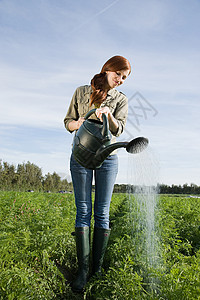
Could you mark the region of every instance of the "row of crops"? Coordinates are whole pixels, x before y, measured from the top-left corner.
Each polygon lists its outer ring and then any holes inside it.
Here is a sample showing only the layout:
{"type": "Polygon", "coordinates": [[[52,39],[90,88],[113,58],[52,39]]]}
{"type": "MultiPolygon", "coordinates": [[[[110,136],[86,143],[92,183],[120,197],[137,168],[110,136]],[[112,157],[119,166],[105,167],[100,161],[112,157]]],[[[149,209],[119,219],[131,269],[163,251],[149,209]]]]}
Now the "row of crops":
{"type": "Polygon", "coordinates": [[[71,291],[70,282],[74,278],[77,265],[76,259],[75,242],[73,235],[75,214],[74,198],[73,194],[18,193],[14,192],[0,192],[0,299],[16,300],[21,299],[42,299],[46,300],[51,299],[151,299],[200,299],[200,198],[160,196],[158,200],[156,219],[157,224],[156,228],[158,239],[158,246],[155,253],[156,257],[154,265],[148,265],[142,249],[139,238],[140,233],[134,231],[134,221],[136,222],[137,215],[134,220],[134,209],[130,219],[130,206],[128,196],[123,194],[113,194],[110,217],[112,231],[104,262],[104,272],[100,278],[91,278],[83,295],[75,294],[71,291]]]}

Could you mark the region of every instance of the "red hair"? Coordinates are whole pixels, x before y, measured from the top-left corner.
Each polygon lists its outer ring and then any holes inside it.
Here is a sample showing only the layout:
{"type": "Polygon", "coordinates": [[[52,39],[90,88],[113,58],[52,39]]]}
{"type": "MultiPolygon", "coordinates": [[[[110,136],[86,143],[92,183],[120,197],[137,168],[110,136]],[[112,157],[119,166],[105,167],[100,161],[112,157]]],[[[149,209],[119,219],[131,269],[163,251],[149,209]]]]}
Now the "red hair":
{"type": "Polygon", "coordinates": [[[103,65],[103,66],[100,73],[95,75],[92,79],[91,81],[91,85],[93,90],[93,92],[90,97],[91,101],[90,105],[95,104],[99,105],[106,99],[107,95],[105,91],[105,87],[107,83],[107,81],[106,72],[109,71],[113,72],[125,70],[129,70],[129,75],[131,71],[131,67],[129,61],[125,58],[121,56],[115,56],[111,58],[103,65]]]}

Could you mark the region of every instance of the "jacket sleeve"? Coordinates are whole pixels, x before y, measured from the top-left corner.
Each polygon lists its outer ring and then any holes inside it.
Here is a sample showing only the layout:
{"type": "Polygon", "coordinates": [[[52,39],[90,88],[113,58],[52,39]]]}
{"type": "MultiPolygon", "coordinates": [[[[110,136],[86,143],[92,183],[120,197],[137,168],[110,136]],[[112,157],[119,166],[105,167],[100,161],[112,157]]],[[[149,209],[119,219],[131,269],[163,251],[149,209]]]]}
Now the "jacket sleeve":
{"type": "Polygon", "coordinates": [[[78,93],[78,88],[77,88],[72,98],[70,105],[68,109],[68,111],[64,119],[64,124],[66,129],[71,133],[73,132],[69,130],[68,126],[70,122],[74,120],[78,120],[79,116],[78,110],[78,106],[77,102],[79,91],[78,93]]]}
{"type": "Polygon", "coordinates": [[[118,101],[116,109],[114,113],[115,120],[116,119],[118,124],[118,128],[117,132],[113,133],[112,134],[117,137],[121,135],[125,127],[128,113],[128,98],[123,94],[121,94],[121,98],[119,102],[118,101]]]}

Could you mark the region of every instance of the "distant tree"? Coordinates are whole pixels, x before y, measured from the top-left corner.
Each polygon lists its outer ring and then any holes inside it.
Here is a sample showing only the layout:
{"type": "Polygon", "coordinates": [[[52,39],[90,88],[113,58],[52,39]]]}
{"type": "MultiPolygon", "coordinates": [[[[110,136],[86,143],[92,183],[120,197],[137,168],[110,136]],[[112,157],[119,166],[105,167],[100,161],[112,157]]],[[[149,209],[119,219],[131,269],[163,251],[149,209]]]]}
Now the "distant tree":
{"type": "Polygon", "coordinates": [[[14,186],[16,186],[17,181],[17,177],[15,171],[15,167],[12,163],[10,166],[7,162],[3,162],[3,164],[1,164],[0,172],[1,176],[0,181],[2,191],[3,190],[12,190],[14,186]]]}
{"type": "Polygon", "coordinates": [[[168,189],[167,185],[161,184],[159,184],[159,193],[162,194],[167,194],[168,192],[168,190],[167,187],[168,189]]]}
{"type": "Polygon", "coordinates": [[[171,192],[174,194],[179,194],[181,192],[180,188],[176,185],[172,184],[171,188],[171,192]]]}
{"type": "Polygon", "coordinates": [[[40,168],[36,165],[32,163],[28,162],[27,162],[25,166],[26,166],[26,174],[28,185],[28,189],[42,190],[42,178],[43,180],[42,172],[41,168],[40,168]]]}
{"type": "Polygon", "coordinates": [[[45,177],[43,181],[43,189],[46,191],[56,192],[60,190],[62,185],[61,178],[55,171],[53,174],[48,173],[45,177]]]}
{"type": "Polygon", "coordinates": [[[54,191],[59,191],[61,187],[61,178],[55,171],[52,175],[53,183],[54,187],[54,191]]]}
{"type": "Polygon", "coordinates": [[[115,183],[113,192],[116,193],[126,193],[127,191],[127,185],[125,184],[116,184],[115,183]]]}
{"type": "Polygon", "coordinates": [[[27,190],[31,189],[32,190],[41,191],[42,189],[42,180],[43,178],[41,169],[36,165],[28,161],[27,163],[19,164],[18,163],[17,170],[17,185],[19,190],[27,190]]]}
{"type": "Polygon", "coordinates": [[[191,189],[189,185],[186,183],[184,184],[183,185],[183,194],[190,194],[191,193],[191,189]]]}
{"type": "Polygon", "coordinates": [[[18,164],[17,169],[17,184],[18,190],[23,191],[27,189],[27,182],[26,169],[25,164],[18,164]]]}
{"type": "Polygon", "coordinates": [[[191,194],[199,194],[200,192],[200,186],[199,188],[196,184],[192,183],[190,185],[191,190],[191,194]]]}
{"type": "Polygon", "coordinates": [[[70,182],[69,184],[67,180],[67,179],[63,179],[61,182],[60,189],[63,190],[67,190],[65,191],[69,190],[67,191],[71,190],[70,182]]]}
{"type": "Polygon", "coordinates": [[[43,181],[43,187],[44,191],[53,191],[54,189],[54,185],[52,176],[49,172],[46,176],[45,174],[45,177],[43,181]]]}

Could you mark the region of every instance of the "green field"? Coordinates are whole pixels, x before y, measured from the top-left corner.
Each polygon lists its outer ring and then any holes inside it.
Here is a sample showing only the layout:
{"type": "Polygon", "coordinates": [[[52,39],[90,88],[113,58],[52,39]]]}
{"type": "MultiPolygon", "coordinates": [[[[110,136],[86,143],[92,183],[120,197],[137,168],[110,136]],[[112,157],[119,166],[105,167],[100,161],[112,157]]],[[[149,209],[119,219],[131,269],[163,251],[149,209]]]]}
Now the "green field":
{"type": "Polygon", "coordinates": [[[58,299],[124,299],[181,299],[200,299],[200,199],[181,196],[159,196],[156,217],[156,229],[159,239],[159,250],[157,262],[153,267],[148,267],[138,237],[140,233],[134,231],[133,223],[137,221],[137,216],[130,218],[128,198],[126,194],[113,194],[110,217],[112,231],[104,262],[104,272],[100,278],[94,278],[89,281],[83,295],[73,294],[69,284],[75,275],[77,264],[74,238],[71,234],[74,230],[75,208],[73,194],[0,192],[0,300],[41,299],[47,300],[58,299]]]}

